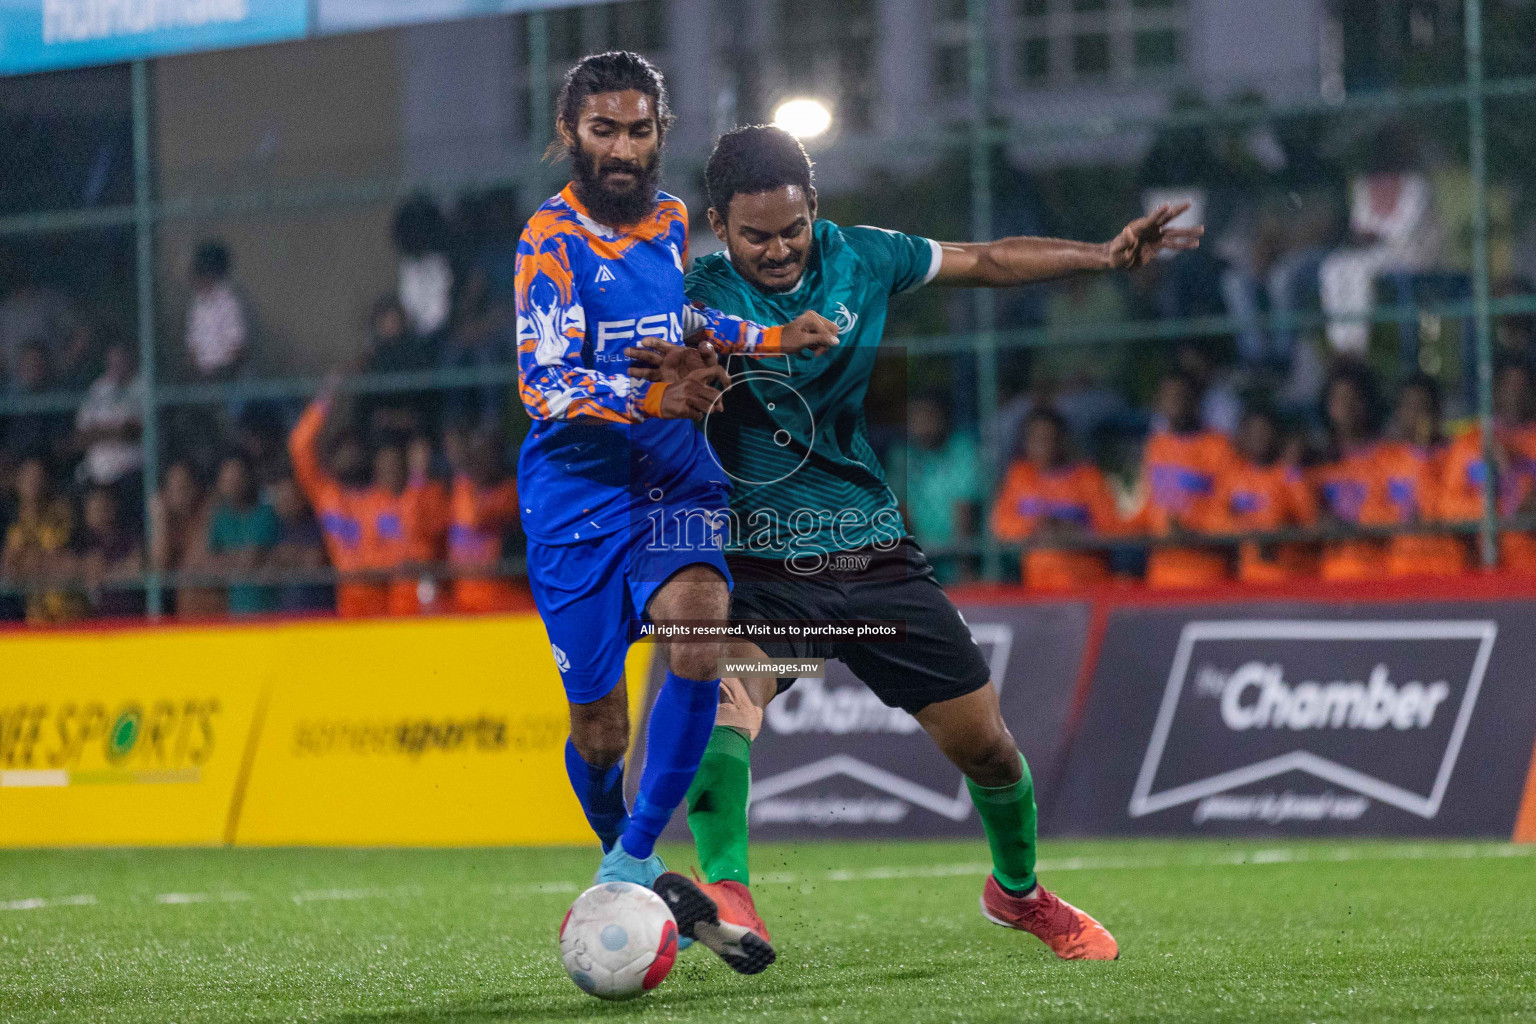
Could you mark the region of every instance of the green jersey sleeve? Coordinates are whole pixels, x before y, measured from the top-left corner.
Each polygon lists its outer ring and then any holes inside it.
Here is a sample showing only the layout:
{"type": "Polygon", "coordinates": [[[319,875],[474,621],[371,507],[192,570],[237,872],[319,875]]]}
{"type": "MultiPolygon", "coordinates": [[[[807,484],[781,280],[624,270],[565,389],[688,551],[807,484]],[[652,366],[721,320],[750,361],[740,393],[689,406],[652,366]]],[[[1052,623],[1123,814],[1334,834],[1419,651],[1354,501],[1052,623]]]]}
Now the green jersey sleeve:
{"type": "Polygon", "coordinates": [[[932,280],[938,272],[942,259],[942,250],[938,243],[930,239],[878,227],[856,226],[842,229],[843,237],[886,283],[890,294],[898,294],[916,289],[932,280]]]}

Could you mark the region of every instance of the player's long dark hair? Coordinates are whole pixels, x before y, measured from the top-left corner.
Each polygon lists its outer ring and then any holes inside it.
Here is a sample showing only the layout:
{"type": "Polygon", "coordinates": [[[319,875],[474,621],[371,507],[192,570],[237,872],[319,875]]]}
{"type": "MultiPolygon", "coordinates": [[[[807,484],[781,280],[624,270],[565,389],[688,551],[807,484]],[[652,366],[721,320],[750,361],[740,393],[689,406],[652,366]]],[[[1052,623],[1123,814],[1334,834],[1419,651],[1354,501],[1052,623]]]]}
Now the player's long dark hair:
{"type": "Polygon", "coordinates": [[[799,187],[809,195],[813,182],[813,165],[799,140],[788,132],[774,126],[755,125],[736,128],[722,136],[715,147],[706,165],[706,190],[710,207],[725,219],[732,198],[737,194],[753,195],[792,185],[799,187]]]}
{"type": "MultiPolygon", "coordinates": [[[[575,137],[582,104],[587,97],[603,93],[635,90],[651,98],[655,106],[659,136],[663,137],[674,120],[663,76],[659,70],[643,56],[629,51],[610,51],[584,57],[565,74],[556,109],[556,120],[575,137]]],[[[568,148],[558,134],[546,151],[546,159],[558,159],[569,155],[568,148]]]]}

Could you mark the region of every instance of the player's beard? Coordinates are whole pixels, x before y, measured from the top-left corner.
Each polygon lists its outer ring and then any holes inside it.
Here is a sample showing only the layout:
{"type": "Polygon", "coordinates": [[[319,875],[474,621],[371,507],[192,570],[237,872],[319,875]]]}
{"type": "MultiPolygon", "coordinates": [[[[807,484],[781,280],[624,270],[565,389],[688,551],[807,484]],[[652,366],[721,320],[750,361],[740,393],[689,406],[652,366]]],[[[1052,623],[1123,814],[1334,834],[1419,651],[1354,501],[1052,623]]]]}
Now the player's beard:
{"type": "Polygon", "coordinates": [[[593,218],[602,224],[619,227],[636,225],[656,208],[661,162],[661,150],[657,149],[646,164],[623,161],[606,161],[601,164],[583,149],[578,146],[572,154],[574,175],[573,184],[574,191],[593,218]],[[633,182],[628,188],[617,190],[607,187],[604,177],[608,172],[622,169],[634,174],[633,182]]]}

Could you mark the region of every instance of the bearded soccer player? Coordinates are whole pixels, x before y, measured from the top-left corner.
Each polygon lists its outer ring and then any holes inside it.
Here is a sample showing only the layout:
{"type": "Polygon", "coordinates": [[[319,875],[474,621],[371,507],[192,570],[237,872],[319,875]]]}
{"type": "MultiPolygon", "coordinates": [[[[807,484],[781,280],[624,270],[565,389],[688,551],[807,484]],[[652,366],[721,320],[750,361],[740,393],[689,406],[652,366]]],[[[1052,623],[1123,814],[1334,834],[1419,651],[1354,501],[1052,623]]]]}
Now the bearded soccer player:
{"type": "Polygon", "coordinates": [[[785,327],[766,328],[684,303],[683,268],[687,250],[687,215],[680,201],[656,189],[662,144],[670,119],[662,75],[637,54],[614,52],[585,57],[565,78],[557,113],[559,141],[573,162],[573,180],[532,216],[519,242],[516,271],[520,395],[534,423],[521,450],[519,470],[531,589],[567,693],[572,727],[565,757],[570,781],[605,852],[596,880],[652,885],[671,905],[681,936],[703,940],[740,973],[755,973],[773,961],[771,945],[742,927],[720,925],[714,906],[687,878],[667,872],[653,850],[657,837],[691,784],[714,722],[718,696],[718,644],[673,644],[666,652],[668,671],[648,719],[646,760],[633,813],[625,807],[622,758],[628,747],[628,703],[622,667],[638,619],[724,620],[731,580],[716,535],[688,530],[688,519],[672,513],[724,508],[727,482],[693,422],[714,405],[724,373],[718,365],[702,366],[672,383],[650,383],[629,378],[623,342],[644,336],[678,347],[688,335],[725,351],[754,355],[823,349],[837,342],[831,323],[811,314],[785,327]]]}
{"type": "MultiPolygon", "coordinates": [[[[882,644],[808,642],[732,647],[731,657],[840,657],[886,704],[911,712],[965,777],[991,847],[994,869],[982,893],[982,912],[993,923],[1032,932],[1062,958],[1109,959],[1118,955],[1115,941],[1101,925],[1036,883],[1036,808],[1029,770],[1004,722],[986,661],[906,529],[868,437],[862,408],[891,296],[929,284],[1007,288],[1077,272],[1141,267],[1160,250],[1194,248],[1202,229],[1167,226],[1183,209],[1166,207],[1128,225],[1112,242],[1100,245],[1048,239],[1010,238],[988,243],[944,244],[875,227],[844,228],[818,218],[810,161],[796,139],[775,127],[746,127],[723,136],[706,167],[709,221],[727,251],[701,258],[687,280],[689,298],[737,315],[780,320],[812,309],[839,322],[841,345],[822,360],[774,359],[772,372],[750,373],[728,392],[724,411],[709,422],[707,434],[734,479],[730,518],[748,528],[789,524],[793,534],[746,536],[728,560],[735,579],[732,620],[904,620],[906,642],[882,644]],[[807,530],[805,509],[822,510],[814,532],[807,530]]],[[[689,822],[719,915],[766,935],[747,888],[747,815],[750,744],[762,722],[762,710],[793,679],[730,680],[700,771],[688,796],[689,822]]],[[[644,346],[629,349],[639,379],[667,379],[667,363],[644,346]]]]}

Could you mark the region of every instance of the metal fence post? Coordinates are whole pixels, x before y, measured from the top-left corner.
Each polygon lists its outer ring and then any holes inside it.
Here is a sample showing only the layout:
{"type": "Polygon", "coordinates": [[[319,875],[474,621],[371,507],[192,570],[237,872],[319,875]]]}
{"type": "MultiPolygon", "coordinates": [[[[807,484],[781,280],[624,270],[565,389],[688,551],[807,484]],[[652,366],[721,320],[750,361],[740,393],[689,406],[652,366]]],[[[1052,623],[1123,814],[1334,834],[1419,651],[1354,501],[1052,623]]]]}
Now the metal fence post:
{"type": "MultiPolygon", "coordinates": [[[[971,237],[974,242],[990,240],[994,231],[990,94],[989,0],[967,0],[967,35],[970,147],[971,237]]],[[[996,296],[990,288],[972,289],[977,343],[977,406],[983,495],[988,499],[999,474],[998,453],[1004,440],[997,436],[998,386],[998,348],[996,332],[996,296]]],[[[987,524],[989,500],[984,500],[979,522],[982,540],[982,574],[988,580],[998,580],[1001,575],[1000,549],[987,524]]]]}
{"type": "Polygon", "coordinates": [[[1478,380],[1478,416],[1482,435],[1484,464],[1487,468],[1481,532],[1479,538],[1483,566],[1493,568],[1498,562],[1497,528],[1498,510],[1495,475],[1492,397],[1493,381],[1489,267],[1489,221],[1487,197],[1487,167],[1482,36],[1482,0],[1465,0],[1465,47],[1467,67],[1467,100],[1473,212],[1472,259],[1473,300],[1478,380]]]}
{"type": "MultiPolygon", "coordinates": [[[[549,82],[549,17],[547,11],[537,9],[527,15],[527,71],[529,78],[528,134],[533,144],[533,165],[542,169],[540,162],[545,148],[551,140],[553,132],[552,115],[552,100],[549,82]]],[[[541,197],[544,174],[540,173],[537,195],[541,197]]]]}
{"type": "Polygon", "coordinates": [[[131,98],[134,176],[134,217],[136,241],[136,288],[139,373],[142,389],[142,425],[141,442],[143,454],[142,495],[147,612],[151,619],[158,619],[164,611],[163,585],[159,568],[153,564],[154,497],[158,478],[159,440],[156,383],[157,376],[154,280],[154,217],[151,173],[149,63],[141,58],[133,62],[131,70],[131,98]]]}

